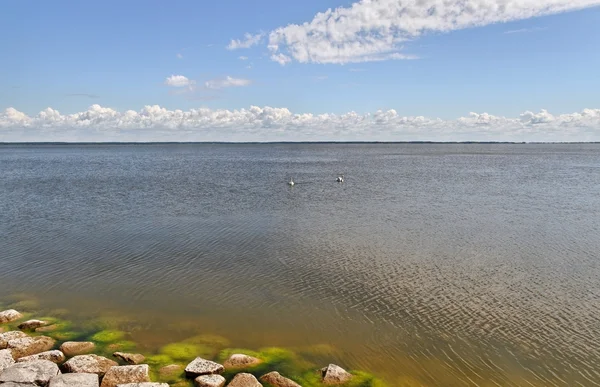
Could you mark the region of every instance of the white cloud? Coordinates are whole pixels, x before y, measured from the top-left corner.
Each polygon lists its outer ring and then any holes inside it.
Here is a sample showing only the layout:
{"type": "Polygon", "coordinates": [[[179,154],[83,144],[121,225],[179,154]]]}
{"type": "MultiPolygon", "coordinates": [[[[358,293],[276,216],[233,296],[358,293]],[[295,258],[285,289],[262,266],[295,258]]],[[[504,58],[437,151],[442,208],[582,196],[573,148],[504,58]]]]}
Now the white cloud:
{"type": "Polygon", "coordinates": [[[227,76],[224,78],[220,79],[216,79],[210,80],[205,82],[205,87],[209,89],[219,89],[231,87],[239,87],[251,85],[251,81],[246,79],[240,79],[227,76]]]}
{"type": "Polygon", "coordinates": [[[190,87],[194,85],[196,81],[192,80],[191,80],[186,77],[182,75],[170,75],[172,76],[166,78],[164,82],[165,85],[173,87],[190,87]]]}
{"type": "Polygon", "coordinates": [[[248,57],[246,56],[240,56],[237,58],[243,61],[249,60],[248,59],[248,57]]]}
{"type": "Polygon", "coordinates": [[[536,27],[532,28],[525,28],[513,30],[508,30],[503,33],[506,34],[525,33],[532,32],[541,31],[547,29],[544,27],[536,27]]]}
{"type": "Polygon", "coordinates": [[[485,113],[475,113],[453,120],[445,120],[420,116],[404,116],[393,110],[362,114],[351,112],[343,114],[327,114],[293,113],[287,108],[262,107],[252,106],[248,109],[233,110],[200,108],[186,111],[178,110],[168,110],[159,106],[146,106],[138,112],[130,110],[121,112],[95,104],[86,111],[73,114],[62,114],[50,107],[34,116],[29,116],[13,108],[0,112],[0,141],[231,141],[317,141],[346,140],[411,141],[415,140],[446,141],[600,141],[600,109],[585,109],[580,112],[556,115],[544,110],[537,113],[527,111],[513,118],[492,115],[485,113]]]}
{"type": "MultiPolygon", "coordinates": [[[[445,33],[456,30],[526,19],[580,9],[600,4],[600,0],[361,0],[349,6],[330,9],[316,14],[312,20],[299,24],[291,24],[277,28],[268,34],[268,47],[272,54],[270,59],[283,65],[293,60],[303,63],[351,63],[397,59],[415,59],[413,55],[401,54],[401,43],[410,40],[414,40],[427,33],[445,33]]],[[[262,34],[254,35],[246,34],[244,40],[232,40],[228,48],[249,47],[260,42],[262,34]]]]}
{"type": "Polygon", "coordinates": [[[260,33],[253,35],[249,33],[246,33],[243,40],[231,40],[229,44],[226,48],[230,50],[238,49],[243,48],[249,48],[257,44],[261,41],[264,36],[264,33],[260,33]]]}
{"type": "Polygon", "coordinates": [[[178,59],[183,59],[183,55],[181,53],[177,53],[176,55],[178,59]]]}

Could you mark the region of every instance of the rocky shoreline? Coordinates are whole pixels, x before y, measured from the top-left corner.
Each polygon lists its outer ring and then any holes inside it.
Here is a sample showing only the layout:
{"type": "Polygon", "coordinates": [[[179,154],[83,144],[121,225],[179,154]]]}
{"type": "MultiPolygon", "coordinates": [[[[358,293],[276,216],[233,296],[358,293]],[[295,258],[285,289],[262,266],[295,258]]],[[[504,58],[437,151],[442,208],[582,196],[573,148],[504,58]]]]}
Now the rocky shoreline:
{"type": "Polygon", "coordinates": [[[260,352],[227,349],[221,350],[216,358],[207,356],[207,342],[212,338],[204,336],[165,346],[159,354],[145,354],[128,350],[135,348],[135,343],[125,340],[125,333],[117,330],[102,330],[92,335],[89,341],[71,340],[78,335],[68,333],[73,329],[68,322],[53,318],[33,318],[14,309],[0,311],[0,387],[181,387],[186,386],[209,387],[290,387],[326,385],[353,386],[384,386],[382,382],[365,373],[348,372],[334,363],[301,375],[285,375],[286,359],[293,359],[294,355],[283,349],[268,348],[260,352]]]}

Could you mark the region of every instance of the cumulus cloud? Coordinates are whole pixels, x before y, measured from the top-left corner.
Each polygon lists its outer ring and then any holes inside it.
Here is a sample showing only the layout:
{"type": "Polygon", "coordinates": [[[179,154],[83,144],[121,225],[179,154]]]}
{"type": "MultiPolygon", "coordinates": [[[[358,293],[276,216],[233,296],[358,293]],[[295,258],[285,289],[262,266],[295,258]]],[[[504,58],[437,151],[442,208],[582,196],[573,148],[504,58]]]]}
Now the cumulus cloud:
{"type": "MultiPolygon", "coordinates": [[[[293,60],[303,63],[335,63],[339,64],[397,59],[414,59],[414,56],[400,53],[402,41],[414,40],[427,33],[446,33],[451,31],[519,20],[586,8],[600,4],[600,0],[387,0],[361,0],[349,6],[330,9],[316,14],[312,19],[301,24],[291,24],[277,28],[268,34],[268,47],[272,54],[270,59],[283,65],[293,60]]],[[[263,34],[255,35],[246,34],[244,41],[233,40],[228,48],[249,47],[260,42],[263,34]]]]}
{"type": "Polygon", "coordinates": [[[263,32],[254,35],[249,33],[244,34],[244,39],[236,40],[231,40],[229,44],[226,48],[232,50],[243,48],[249,48],[257,44],[261,41],[264,36],[263,32]]]}
{"type": "Polygon", "coordinates": [[[172,76],[166,78],[164,83],[168,86],[175,87],[189,87],[194,85],[196,81],[192,80],[191,80],[186,77],[182,75],[170,75],[172,76]]]}
{"type": "Polygon", "coordinates": [[[220,79],[216,79],[210,80],[205,82],[205,87],[209,89],[219,89],[231,87],[238,87],[247,86],[251,84],[251,80],[244,79],[234,78],[230,76],[226,76],[225,78],[220,79]]]}
{"type": "Polygon", "coordinates": [[[513,118],[492,115],[487,113],[472,113],[454,120],[445,120],[420,116],[403,116],[395,110],[379,110],[373,113],[360,114],[353,112],[342,114],[326,114],[294,113],[287,108],[263,107],[252,106],[247,109],[234,110],[201,108],[188,110],[169,110],[159,106],[146,106],[138,112],[129,110],[121,112],[95,104],[86,111],[72,114],[62,114],[50,107],[33,116],[29,116],[13,108],[9,108],[0,113],[0,141],[232,141],[329,141],[333,140],[394,141],[412,141],[417,140],[442,141],[600,141],[600,109],[585,109],[580,112],[556,115],[544,110],[536,113],[527,111],[513,118]]]}

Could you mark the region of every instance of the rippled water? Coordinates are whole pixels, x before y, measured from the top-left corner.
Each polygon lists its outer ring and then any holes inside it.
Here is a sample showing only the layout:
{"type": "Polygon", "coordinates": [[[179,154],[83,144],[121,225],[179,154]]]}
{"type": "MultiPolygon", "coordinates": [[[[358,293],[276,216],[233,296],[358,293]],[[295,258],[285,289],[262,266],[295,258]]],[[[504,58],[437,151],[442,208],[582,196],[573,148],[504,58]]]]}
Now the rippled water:
{"type": "Polygon", "coordinates": [[[0,294],[26,292],[76,312],[116,310],[145,321],[138,338],[153,346],[194,329],[225,335],[241,347],[329,344],[336,349],[332,359],[349,368],[367,369],[387,379],[392,386],[532,385],[537,386],[600,385],[600,145],[502,145],[364,144],[204,145],[0,146],[0,294]],[[334,182],[340,172],[347,176],[344,184],[334,182]],[[285,184],[292,176],[297,183],[293,188],[285,184]]]}

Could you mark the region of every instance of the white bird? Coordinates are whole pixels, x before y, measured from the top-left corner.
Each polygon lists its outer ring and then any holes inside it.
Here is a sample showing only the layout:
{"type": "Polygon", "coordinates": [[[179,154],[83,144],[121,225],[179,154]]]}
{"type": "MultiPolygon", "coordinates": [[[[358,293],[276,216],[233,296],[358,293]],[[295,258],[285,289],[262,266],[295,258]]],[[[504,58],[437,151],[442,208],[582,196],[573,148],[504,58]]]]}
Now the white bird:
{"type": "Polygon", "coordinates": [[[337,177],[336,181],[342,183],[344,182],[344,178],[342,174],[341,176],[339,176],[337,177]]]}
{"type": "Polygon", "coordinates": [[[295,183],[294,182],[292,178],[291,178],[289,182],[288,181],[288,185],[293,186],[294,186],[295,183]]]}

